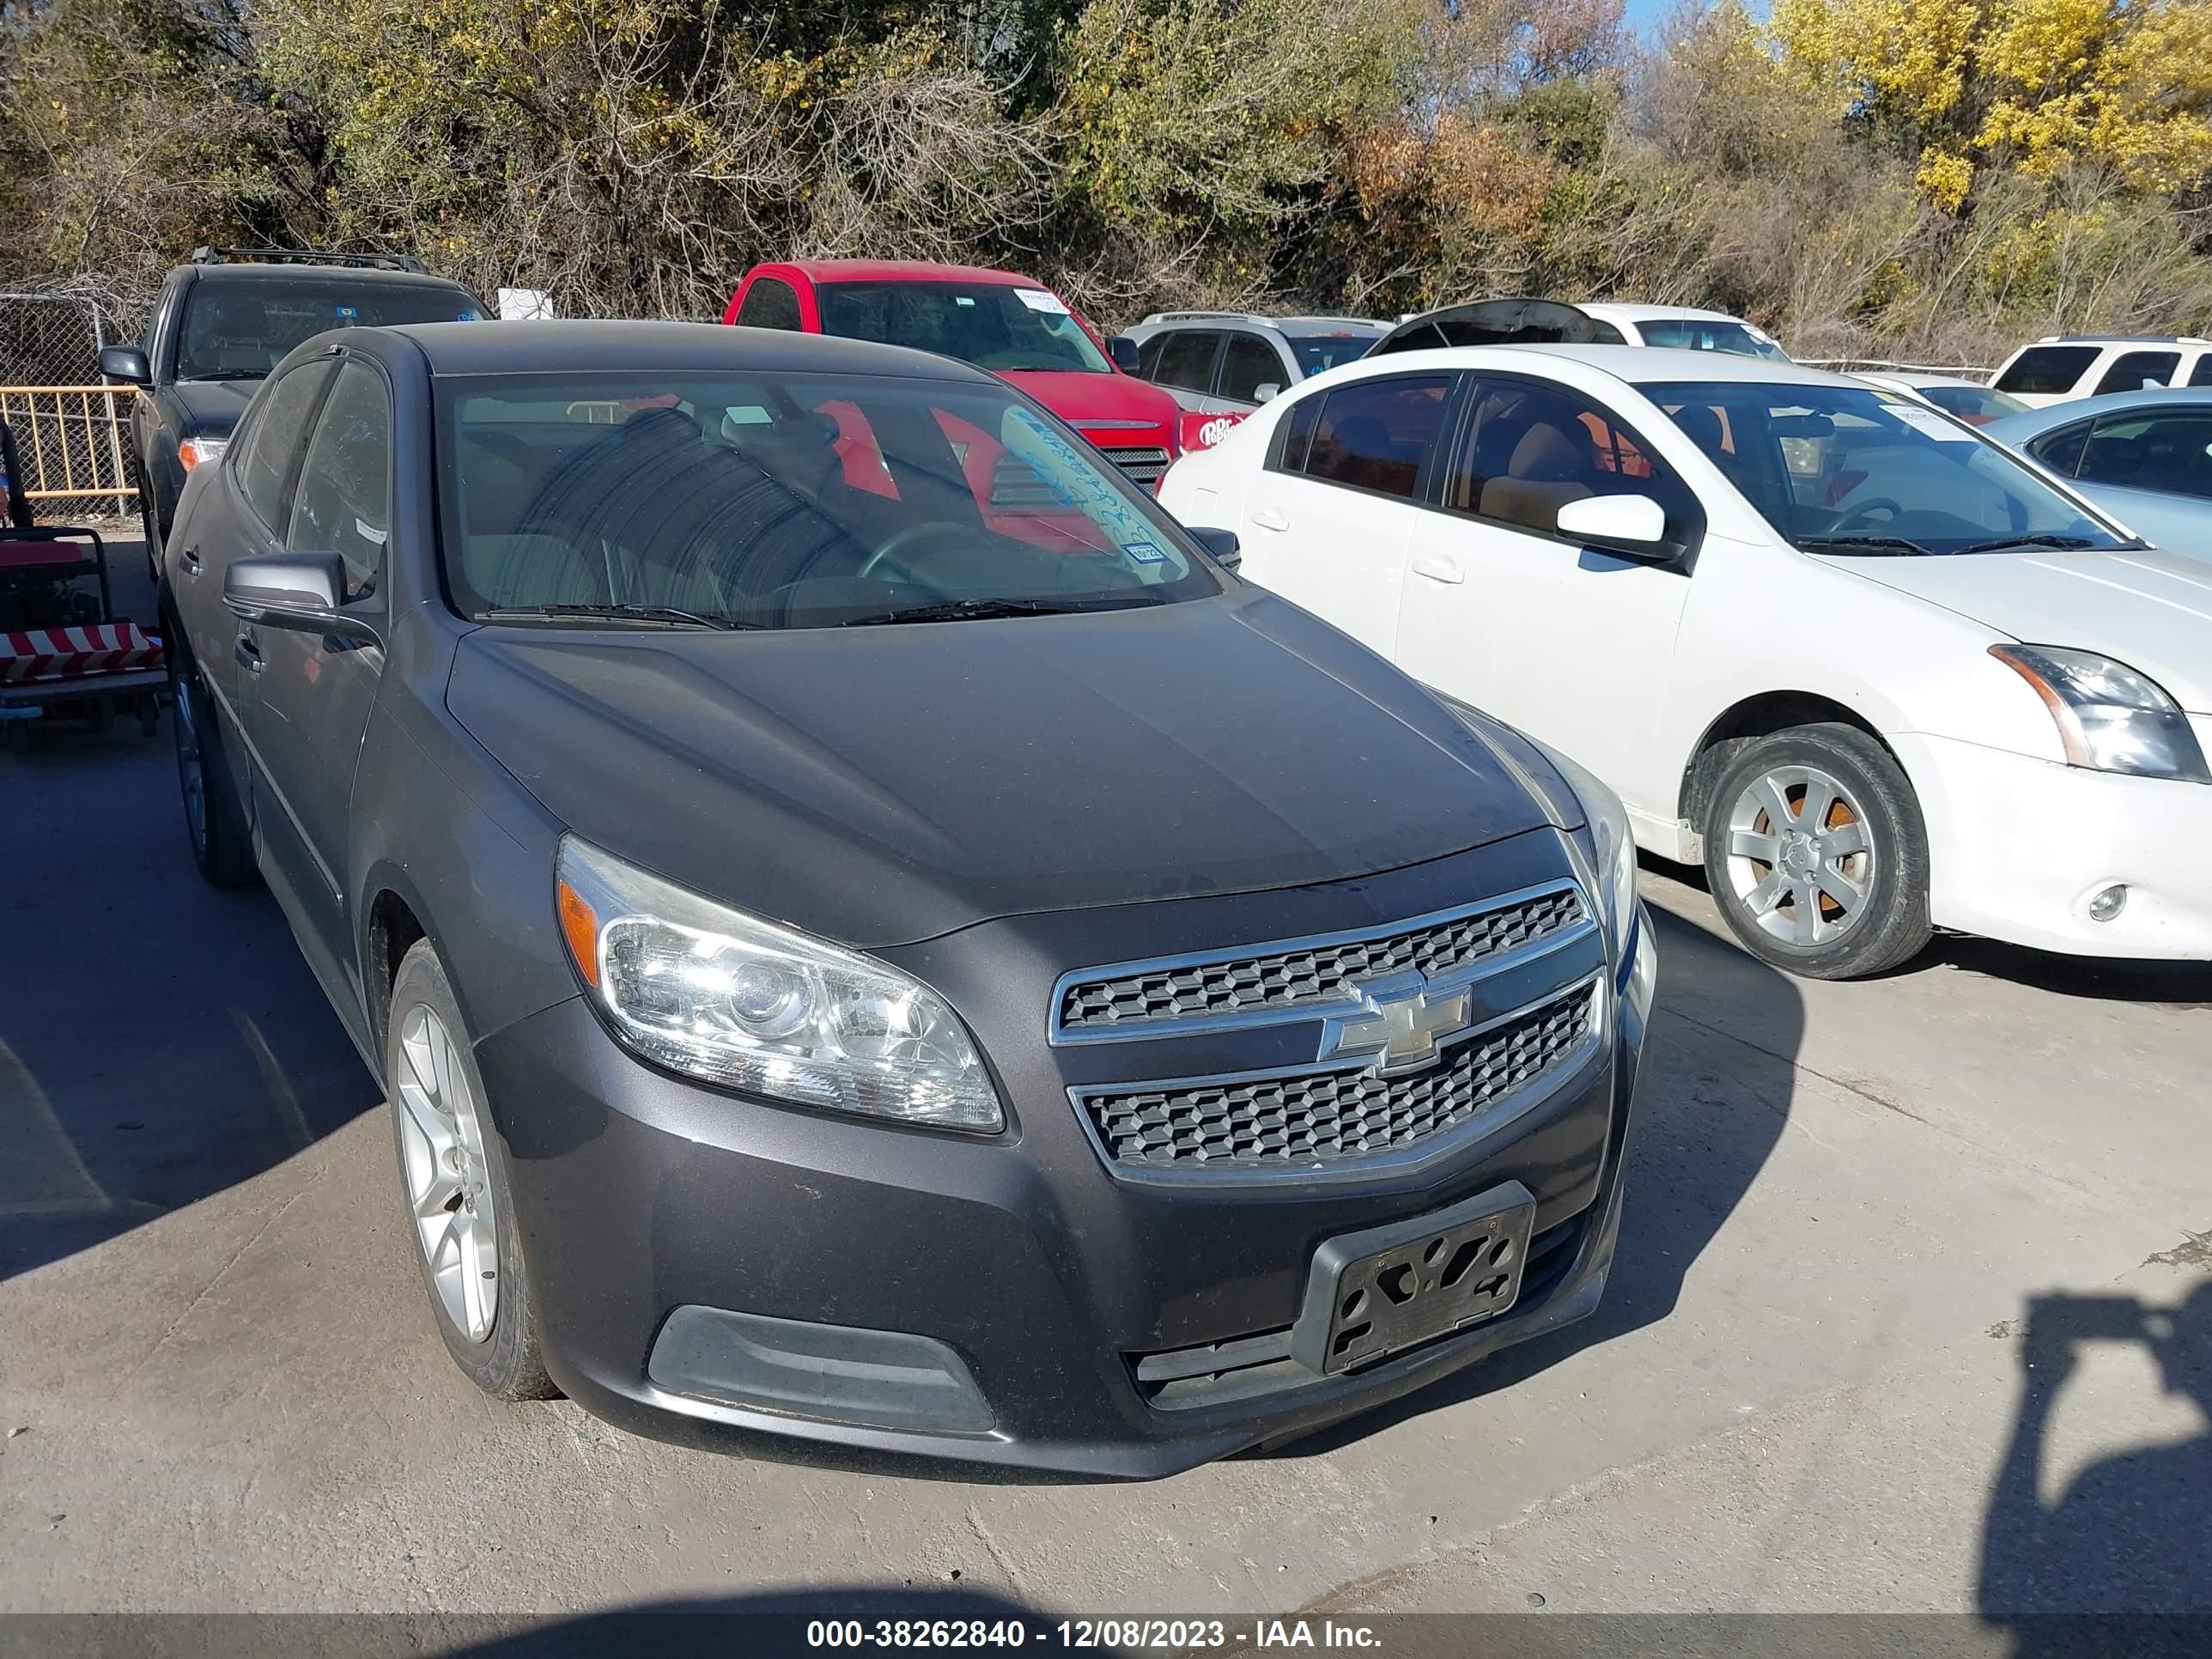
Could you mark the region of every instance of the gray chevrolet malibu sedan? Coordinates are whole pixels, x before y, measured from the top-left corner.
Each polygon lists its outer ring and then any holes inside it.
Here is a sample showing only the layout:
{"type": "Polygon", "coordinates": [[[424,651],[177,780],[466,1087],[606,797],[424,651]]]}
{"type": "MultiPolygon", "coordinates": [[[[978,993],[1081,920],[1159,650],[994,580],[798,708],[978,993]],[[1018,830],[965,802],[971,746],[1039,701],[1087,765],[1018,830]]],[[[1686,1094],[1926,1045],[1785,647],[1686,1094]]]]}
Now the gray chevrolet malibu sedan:
{"type": "Polygon", "coordinates": [[[944,359],[842,339],[687,325],[509,322],[350,330],[301,345],[259,391],[222,463],[193,473],[163,555],[180,779],[194,858],[213,882],[264,879],[391,1104],[401,1192],[438,1328],[462,1370],[496,1396],[567,1395],[637,1431],[713,1445],[757,1432],[1096,1476],[1154,1476],[1344,1418],[1592,1310],[1608,1273],[1655,966],[1620,804],[1573,764],[1423,689],[1322,623],[1237,578],[1229,537],[1179,526],[1049,413],[994,377],[944,359]]]}

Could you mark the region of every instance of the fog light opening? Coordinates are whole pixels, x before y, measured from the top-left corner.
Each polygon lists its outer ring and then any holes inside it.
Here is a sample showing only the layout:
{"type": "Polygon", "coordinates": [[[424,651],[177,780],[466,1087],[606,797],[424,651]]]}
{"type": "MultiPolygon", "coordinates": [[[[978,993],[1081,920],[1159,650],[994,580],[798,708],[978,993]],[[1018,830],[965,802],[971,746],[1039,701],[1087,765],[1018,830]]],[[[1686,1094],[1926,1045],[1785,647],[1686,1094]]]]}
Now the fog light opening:
{"type": "Polygon", "coordinates": [[[2087,908],[2089,919],[2100,923],[2109,922],[2118,917],[2125,908],[2129,896],[2129,889],[2125,884],[2114,884],[2101,890],[2091,897],[2087,908]]]}

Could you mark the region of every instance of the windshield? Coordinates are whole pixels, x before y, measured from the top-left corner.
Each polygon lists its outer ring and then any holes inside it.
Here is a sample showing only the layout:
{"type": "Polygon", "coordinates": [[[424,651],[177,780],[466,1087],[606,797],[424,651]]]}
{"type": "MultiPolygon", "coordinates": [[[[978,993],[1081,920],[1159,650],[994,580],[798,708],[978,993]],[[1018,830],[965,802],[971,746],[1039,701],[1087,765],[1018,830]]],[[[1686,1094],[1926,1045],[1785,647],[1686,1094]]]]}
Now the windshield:
{"type": "Polygon", "coordinates": [[[900,345],[946,356],[994,371],[1049,371],[1112,373],[1110,363],[1057,296],[1042,289],[995,283],[894,282],[823,284],[817,290],[822,328],[827,333],[900,345]]]}
{"type": "Polygon", "coordinates": [[[1157,605],[1218,592],[1218,584],[1169,519],[1094,452],[1011,390],[993,386],[845,376],[806,378],[610,374],[443,378],[438,383],[446,577],[456,608],[478,620],[784,629],[1157,605]]]}
{"type": "Polygon", "coordinates": [[[2007,393],[1985,387],[1939,384],[1916,388],[1921,396],[1941,409],[1971,425],[1980,426],[2003,416],[2025,411],[2031,406],[2007,393]]]}
{"type": "Polygon", "coordinates": [[[1700,350],[1765,358],[1779,362],[1790,361],[1777,343],[1751,325],[1733,319],[1657,319],[1639,320],[1636,325],[1648,347],[1700,350]]]}
{"type": "Polygon", "coordinates": [[[1716,382],[1648,384],[1642,388],[1707,455],[1778,532],[1802,548],[1847,554],[1955,554],[2028,546],[2110,548],[2131,544],[2035,475],[2009,453],[1934,410],[1877,391],[1806,385],[1716,382]]]}
{"type": "Polygon", "coordinates": [[[483,315],[475,300],[465,292],[441,283],[349,283],[343,278],[322,277],[300,280],[201,281],[191,291],[182,319],[175,370],[178,380],[265,377],[298,343],[333,328],[476,319],[483,315]]]}
{"type": "Polygon", "coordinates": [[[1323,334],[1287,335],[1304,378],[1310,378],[1328,369],[1361,358],[1387,331],[1379,327],[1369,331],[1346,331],[1323,334]]]}

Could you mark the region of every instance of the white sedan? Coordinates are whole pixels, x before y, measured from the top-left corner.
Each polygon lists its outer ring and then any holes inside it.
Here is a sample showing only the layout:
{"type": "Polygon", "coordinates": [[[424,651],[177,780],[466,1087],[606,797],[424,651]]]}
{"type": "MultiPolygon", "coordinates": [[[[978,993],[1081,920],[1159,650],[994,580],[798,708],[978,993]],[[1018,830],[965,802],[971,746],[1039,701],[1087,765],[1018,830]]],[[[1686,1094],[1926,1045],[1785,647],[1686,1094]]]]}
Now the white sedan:
{"type": "Polygon", "coordinates": [[[1236,532],[1246,574],[1334,623],[1440,691],[1573,757],[1621,795],[1644,849],[1705,867],[1722,913],[1750,950],[1787,970],[1824,978],[1875,974],[1910,958],[1940,927],[2075,954],[2212,959],[2212,579],[2202,564],[2151,550],[2083,499],[1939,410],[1850,379],[1754,359],[1606,346],[1505,346],[1403,352],[1337,368],[1267,406],[1215,448],[1182,459],[1163,482],[1162,501],[1187,524],[1236,532]]]}

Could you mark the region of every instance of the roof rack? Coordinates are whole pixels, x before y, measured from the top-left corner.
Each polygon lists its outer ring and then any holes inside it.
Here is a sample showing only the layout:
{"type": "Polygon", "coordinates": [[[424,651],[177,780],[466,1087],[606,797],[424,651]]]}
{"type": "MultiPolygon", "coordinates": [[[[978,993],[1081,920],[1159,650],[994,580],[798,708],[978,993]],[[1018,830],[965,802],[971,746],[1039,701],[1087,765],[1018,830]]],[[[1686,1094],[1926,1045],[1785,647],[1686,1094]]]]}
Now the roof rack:
{"type": "Polygon", "coordinates": [[[240,263],[295,264],[347,266],[428,275],[425,266],[411,256],[375,253],[348,253],[303,249],[270,247],[243,248],[203,246],[194,250],[188,263],[197,265],[240,263]]]}
{"type": "Polygon", "coordinates": [[[1213,310],[1171,310],[1152,313],[1142,320],[1146,323],[1201,320],[1233,320],[1267,325],[1269,319],[1250,312],[1213,310]]]}
{"type": "Polygon", "coordinates": [[[2071,334],[2060,336],[2046,336],[2038,343],[2076,343],[2201,345],[2212,343],[2203,337],[2175,335],[2127,334],[2071,334]]]}

